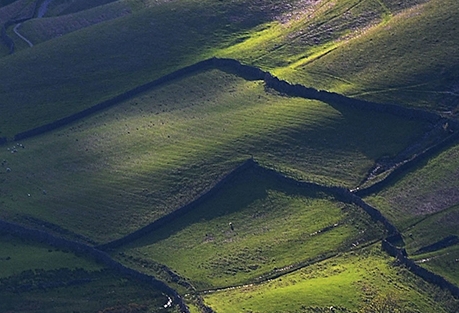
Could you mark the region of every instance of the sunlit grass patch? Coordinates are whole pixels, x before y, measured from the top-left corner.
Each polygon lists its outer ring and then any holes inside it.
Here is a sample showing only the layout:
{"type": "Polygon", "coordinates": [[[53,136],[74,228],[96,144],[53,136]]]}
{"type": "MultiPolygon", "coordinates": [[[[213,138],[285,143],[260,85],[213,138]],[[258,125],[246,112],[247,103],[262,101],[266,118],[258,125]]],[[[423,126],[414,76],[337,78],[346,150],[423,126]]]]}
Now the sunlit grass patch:
{"type": "Polygon", "coordinates": [[[345,312],[354,312],[361,308],[377,295],[392,294],[398,299],[398,303],[403,309],[426,312],[442,312],[443,310],[440,304],[430,302],[426,292],[416,287],[416,279],[404,269],[392,267],[392,260],[379,250],[379,246],[341,255],[305,268],[293,273],[260,285],[253,285],[245,287],[220,291],[204,295],[205,302],[217,312],[277,312],[314,312],[314,310],[328,310],[332,306],[345,312]]]}
{"type": "Polygon", "coordinates": [[[229,183],[217,194],[185,215],[125,247],[120,248],[123,262],[128,262],[137,259],[131,266],[138,266],[150,260],[164,264],[190,280],[197,289],[221,287],[251,282],[258,279],[260,275],[276,271],[288,266],[325,256],[338,250],[351,248],[353,243],[362,244],[381,235],[382,228],[371,221],[361,209],[341,203],[330,195],[313,188],[309,189],[286,185],[257,167],[241,173],[229,183]]]}
{"type": "Polygon", "coordinates": [[[301,73],[305,73],[305,79],[314,86],[346,93],[353,96],[380,102],[396,103],[441,111],[454,109],[457,104],[457,92],[458,72],[456,51],[458,44],[456,33],[458,25],[457,2],[448,0],[435,0],[399,12],[389,21],[371,28],[359,37],[343,44],[337,49],[318,60],[297,69],[296,78],[299,82],[301,73]],[[308,79],[311,72],[315,75],[313,80],[308,79]],[[329,81],[330,77],[336,77],[334,82],[329,81]],[[322,74],[324,83],[319,79],[322,74]]]}

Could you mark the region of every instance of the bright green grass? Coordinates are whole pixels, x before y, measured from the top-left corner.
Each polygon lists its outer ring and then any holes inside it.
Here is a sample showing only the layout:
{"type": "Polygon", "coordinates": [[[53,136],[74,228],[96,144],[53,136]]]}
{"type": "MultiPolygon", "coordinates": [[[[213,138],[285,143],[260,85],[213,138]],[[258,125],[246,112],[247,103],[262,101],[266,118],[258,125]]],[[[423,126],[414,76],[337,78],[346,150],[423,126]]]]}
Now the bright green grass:
{"type": "Polygon", "coordinates": [[[228,1],[192,0],[194,1],[166,1],[159,4],[147,3],[130,15],[95,25],[43,43],[4,58],[0,59],[0,79],[3,83],[0,87],[0,136],[12,137],[16,133],[62,118],[178,69],[214,55],[215,49],[228,46],[238,39],[239,34],[260,24],[270,21],[272,17],[282,6],[271,11],[271,7],[282,1],[268,1],[263,5],[255,5],[252,0],[228,1]]]}
{"type": "Polygon", "coordinates": [[[102,269],[100,266],[80,257],[75,256],[73,253],[63,251],[43,245],[21,240],[17,238],[4,235],[0,235],[0,278],[18,274],[26,270],[35,269],[51,270],[65,267],[70,269],[81,268],[91,271],[102,269]]]}
{"type": "Polygon", "coordinates": [[[8,161],[0,173],[1,217],[26,223],[24,217],[30,216],[51,222],[100,242],[111,240],[126,234],[187,203],[214,184],[223,175],[252,155],[263,164],[271,166],[296,177],[328,184],[342,185],[351,187],[357,185],[376,159],[384,155],[393,155],[404,148],[412,139],[420,134],[423,125],[388,115],[353,110],[341,107],[334,108],[320,102],[280,96],[266,91],[260,82],[249,82],[218,71],[210,71],[178,81],[152,91],[58,131],[22,142],[25,148],[16,147],[17,153],[11,153],[12,145],[0,149],[0,159],[8,161]],[[6,167],[11,168],[11,173],[6,173],[6,167]]]}
{"type": "Polygon", "coordinates": [[[458,191],[459,183],[459,146],[456,145],[439,154],[433,158],[420,165],[402,177],[386,189],[366,199],[376,206],[395,223],[403,228],[427,215],[444,210],[458,203],[459,203],[459,195],[458,191]]]}
{"type": "Polygon", "coordinates": [[[416,286],[416,279],[404,269],[393,267],[391,259],[381,251],[379,247],[371,247],[363,250],[345,254],[305,268],[293,273],[260,285],[251,285],[246,287],[226,290],[205,295],[204,298],[206,303],[219,313],[232,312],[313,312],[313,308],[320,308],[324,310],[332,306],[339,308],[344,308],[352,312],[356,311],[377,294],[394,294],[399,300],[399,304],[404,308],[403,312],[444,312],[440,304],[432,302],[427,294],[416,286]]]}
{"type": "Polygon", "coordinates": [[[391,20],[371,28],[359,37],[344,43],[337,49],[312,63],[298,66],[287,76],[296,81],[304,81],[320,88],[328,88],[354,96],[381,102],[391,102],[438,110],[455,109],[457,96],[457,84],[459,77],[458,57],[456,52],[459,44],[457,34],[459,15],[458,1],[448,0],[433,0],[424,5],[416,6],[393,16],[391,20]]]}
{"type": "Polygon", "coordinates": [[[344,0],[346,1],[322,1],[315,3],[297,4],[296,10],[280,16],[276,22],[266,24],[249,32],[241,43],[229,47],[218,53],[224,56],[234,57],[270,70],[276,69],[276,74],[282,73],[285,67],[292,67],[299,62],[310,61],[326,52],[332,48],[336,48],[339,44],[339,38],[346,36],[351,36],[353,32],[379,20],[386,9],[377,1],[344,0]]]}
{"type": "Polygon", "coordinates": [[[216,195],[184,216],[175,221],[121,249],[123,253],[139,258],[165,264],[180,275],[189,279],[197,289],[214,288],[250,282],[265,273],[307,260],[313,259],[343,249],[350,248],[352,242],[370,240],[382,235],[381,228],[372,222],[360,208],[349,207],[314,189],[305,189],[287,185],[255,167],[242,173],[216,195]],[[359,232],[374,228],[368,236],[359,232]],[[334,227],[330,231],[320,232],[324,227],[334,227]]]}

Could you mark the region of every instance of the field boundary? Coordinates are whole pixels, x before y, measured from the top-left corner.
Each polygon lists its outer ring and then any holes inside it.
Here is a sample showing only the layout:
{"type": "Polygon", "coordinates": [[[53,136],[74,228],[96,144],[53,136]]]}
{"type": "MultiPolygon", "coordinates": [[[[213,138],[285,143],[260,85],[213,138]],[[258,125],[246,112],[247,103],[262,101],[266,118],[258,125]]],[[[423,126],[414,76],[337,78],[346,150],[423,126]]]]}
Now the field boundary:
{"type": "MultiPolygon", "coordinates": [[[[212,188],[200,196],[195,200],[184,206],[155,221],[133,233],[119,239],[96,247],[96,249],[105,250],[113,249],[130,243],[180,217],[194,209],[194,208],[214,195],[236,176],[251,168],[256,168],[275,178],[283,183],[305,188],[318,190],[332,195],[338,200],[344,203],[353,204],[359,207],[375,221],[382,223],[387,233],[382,240],[381,247],[385,252],[394,257],[412,273],[428,282],[433,284],[443,289],[447,289],[454,297],[459,299],[459,287],[446,280],[445,278],[419,266],[409,258],[405,249],[397,247],[394,242],[403,242],[403,236],[396,227],[377,209],[367,203],[360,197],[346,188],[333,186],[326,186],[310,182],[299,181],[293,178],[284,175],[276,170],[264,167],[252,159],[248,159],[229,173],[223,178],[212,188]]],[[[291,269],[277,273],[268,273],[264,280],[260,281],[253,281],[252,284],[259,284],[266,280],[276,278],[295,271],[308,265],[313,260],[308,260],[302,264],[293,264],[291,269]]],[[[240,287],[244,285],[238,285],[236,286],[227,286],[223,288],[212,289],[208,292],[213,292],[223,289],[240,287]]],[[[335,256],[332,254],[328,256],[323,255],[322,258],[326,259],[335,256]]],[[[199,294],[206,293],[206,291],[200,291],[199,294]]],[[[317,257],[320,262],[321,257],[317,257]]]]}
{"type": "Polygon", "coordinates": [[[119,274],[123,276],[127,276],[147,283],[163,292],[175,301],[173,302],[178,305],[182,313],[190,313],[190,312],[184,301],[177,291],[166,284],[152,276],[143,273],[127,267],[120,263],[114,260],[111,256],[104,252],[88,245],[78,242],[69,240],[59,237],[57,237],[47,232],[26,228],[20,225],[0,220],[0,232],[6,232],[18,237],[34,241],[42,242],[57,248],[63,249],[67,249],[78,255],[81,254],[88,256],[98,262],[114,270],[119,274]]]}
{"type": "MultiPolygon", "coordinates": [[[[293,84],[275,77],[270,73],[254,66],[242,64],[239,60],[213,57],[182,68],[152,81],[125,92],[119,95],[61,119],[15,134],[13,140],[17,141],[37,136],[68,125],[107,108],[111,107],[151,89],[196,73],[208,70],[215,69],[236,75],[247,80],[259,80],[264,82],[266,87],[277,91],[284,95],[322,101],[332,106],[338,105],[350,107],[356,109],[390,114],[412,120],[419,120],[438,125],[447,125],[448,136],[440,142],[396,164],[385,170],[390,172],[385,178],[365,188],[351,190],[360,196],[368,195],[377,192],[391,183],[395,179],[424,160],[431,157],[457,142],[459,138],[459,121],[449,119],[432,112],[390,104],[377,103],[348,97],[337,93],[317,89],[298,84],[293,84]]],[[[0,145],[9,143],[8,138],[0,137],[0,145]]]]}
{"type": "MultiPolygon", "coordinates": [[[[40,135],[67,125],[122,102],[149,90],[164,84],[204,70],[217,69],[229,73],[234,74],[246,80],[262,80],[268,88],[271,88],[283,94],[290,96],[322,101],[331,105],[345,105],[353,108],[391,114],[410,119],[418,119],[434,123],[443,120],[455,128],[459,128],[459,123],[453,120],[444,118],[435,113],[422,110],[404,107],[392,104],[377,103],[348,97],[337,93],[326,91],[304,86],[299,84],[292,84],[286,81],[279,79],[268,72],[253,66],[243,64],[237,60],[233,59],[221,58],[213,57],[182,68],[145,84],[141,85],[107,100],[101,102],[83,110],[47,124],[43,125],[15,134],[13,140],[16,141],[40,135]]],[[[9,141],[5,138],[3,144],[9,141]]]]}
{"type": "MultiPolygon", "coordinates": [[[[406,250],[395,245],[396,242],[403,242],[402,235],[394,225],[376,208],[368,204],[360,197],[346,188],[333,186],[326,186],[310,182],[299,181],[272,169],[263,167],[251,157],[235,168],[216,183],[214,187],[202,194],[195,200],[170,213],[138,230],[126,236],[105,244],[93,247],[86,244],[62,238],[40,230],[31,229],[12,223],[0,220],[0,231],[7,232],[22,238],[46,243],[55,247],[68,249],[78,254],[84,254],[124,275],[148,282],[171,297],[183,312],[190,313],[184,301],[177,291],[154,277],[125,266],[119,262],[114,260],[110,255],[105,252],[129,243],[140,238],[156,229],[189,212],[224,188],[226,184],[238,175],[251,168],[256,168],[279,180],[283,183],[297,186],[302,188],[315,189],[330,194],[343,203],[354,204],[361,208],[374,220],[383,224],[387,232],[382,241],[381,246],[384,251],[395,258],[410,271],[417,276],[443,289],[447,289],[454,297],[459,299],[459,287],[446,280],[445,278],[417,265],[413,260],[409,259],[406,250]]],[[[287,274],[299,268],[292,269],[266,278],[270,279],[287,274]]],[[[213,312],[211,308],[205,307],[206,311],[213,312]]]]}
{"type": "Polygon", "coordinates": [[[390,238],[387,238],[382,241],[382,249],[392,256],[396,258],[400,264],[402,264],[412,273],[428,282],[433,284],[441,288],[447,290],[457,299],[459,299],[459,287],[455,285],[447,280],[442,276],[434,273],[420,266],[410,259],[409,258],[404,248],[400,248],[390,242],[390,238]]]}
{"type": "Polygon", "coordinates": [[[186,214],[211,197],[224,188],[227,183],[234,179],[235,176],[249,168],[254,166],[255,162],[253,159],[248,159],[227,174],[216,183],[212,188],[201,194],[194,200],[145,226],[123,237],[101,245],[96,246],[97,249],[102,250],[111,250],[134,241],[176,219],[186,214]]]}

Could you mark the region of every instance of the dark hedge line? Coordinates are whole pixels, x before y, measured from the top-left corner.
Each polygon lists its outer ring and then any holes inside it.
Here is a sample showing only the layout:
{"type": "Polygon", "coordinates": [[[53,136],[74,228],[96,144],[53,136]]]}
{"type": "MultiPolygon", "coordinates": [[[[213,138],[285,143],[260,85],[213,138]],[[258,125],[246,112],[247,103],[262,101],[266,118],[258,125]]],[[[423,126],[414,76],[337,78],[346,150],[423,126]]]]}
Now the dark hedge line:
{"type": "Polygon", "coordinates": [[[181,297],[176,291],[163,282],[158,280],[154,277],[129,268],[114,260],[106,253],[91,246],[61,238],[39,230],[25,228],[19,225],[0,220],[0,232],[5,232],[26,239],[45,243],[57,248],[69,250],[77,254],[86,255],[112,269],[124,276],[128,276],[138,280],[146,282],[155,288],[163,292],[174,300],[174,303],[178,305],[182,312],[189,313],[189,310],[181,297]]]}
{"type": "Polygon", "coordinates": [[[237,175],[247,169],[255,165],[255,161],[249,158],[217,182],[215,186],[206,192],[197,197],[195,200],[158,219],[144,227],[141,228],[121,238],[105,244],[97,246],[97,249],[104,250],[116,248],[136,240],[149,233],[186,214],[207,200],[221,190],[237,175]]]}
{"type": "Polygon", "coordinates": [[[5,137],[0,137],[0,145],[3,145],[7,143],[8,141],[9,140],[5,137]]]}
{"type": "MultiPolygon", "coordinates": [[[[406,250],[403,248],[398,248],[394,243],[400,242],[403,245],[403,240],[402,236],[398,230],[380,211],[366,203],[362,199],[345,188],[335,187],[329,187],[306,182],[300,182],[285,176],[271,169],[260,167],[264,170],[276,176],[285,182],[308,188],[315,188],[321,191],[333,194],[338,200],[345,202],[352,203],[360,207],[375,220],[381,222],[385,227],[389,235],[382,242],[382,249],[392,256],[396,258],[412,272],[428,282],[436,285],[443,289],[449,290],[455,298],[459,298],[459,288],[451,283],[441,276],[433,273],[419,266],[413,261],[409,259],[406,250]]],[[[448,239],[448,243],[452,242],[448,239]]]]}
{"type": "Polygon", "coordinates": [[[364,210],[373,220],[381,222],[385,227],[388,232],[388,235],[391,236],[399,234],[399,232],[395,226],[378,210],[368,204],[359,197],[351,192],[345,188],[333,186],[325,186],[313,183],[307,182],[301,182],[294,179],[286,176],[274,170],[265,168],[260,166],[256,164],[261,169],[271,175],[276,177],[286,183],[292,184],[306,188],[310,188],[334,195],[337,200],[347,203],[354,204],[358,206],[364,210]]]}
{"type": "Polygon", "coordinates": [[[346,105],[353,108],[391,114],[410,119],[418,119],[432,122],[436,122],[442,118],[434,113],[417,109],[408,108],[392,104],[382,103],[378,103],[352,98],[336,93],[307,87],[297,84],[291,84],[267,73],[264,79],[267,86],[287,95],[317,100],[333,105],[333,104],[346,105]]]}
{"type": "Polygon", "coordinates": [[[84,110],[47,124],[19,133],[14,136],[14,141],[22,140],[34,136],[62,127],[107,108],[129,99],[139,94],[147,91],[153,88],[180,78],[202,71],[208,70],[214,68],[233,73],[238,75],[248,80],[262,80],[267,73],[255,67],[244,65],[235,60],[229,59],[210,58],[180,69],[157,79],[153,81],[137,87],[115,97],[102,102],[84,110]]]}
{"type": "Polygon", "coordinates": [[[209,69],[212,65],[212,59],[208,59],[184,68],[164,76],[156,80],[137,87],[115,97],[102,102],[84,110],[63,118],[50,123],[19,133],[14,136],[14,140],[16,141],[42,134],[46,132],[51,131],[79,120],[107,108],[133,97],[141,93],[165,83],[201,70],[209,69]]]}

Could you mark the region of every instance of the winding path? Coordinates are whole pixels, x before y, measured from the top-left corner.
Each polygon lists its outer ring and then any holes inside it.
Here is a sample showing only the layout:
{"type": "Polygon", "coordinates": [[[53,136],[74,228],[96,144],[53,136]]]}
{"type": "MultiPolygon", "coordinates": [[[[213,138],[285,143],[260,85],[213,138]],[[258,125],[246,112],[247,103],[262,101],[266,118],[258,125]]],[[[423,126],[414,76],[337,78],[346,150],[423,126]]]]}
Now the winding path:
{"type": "MultiPolygon", "coordinates": [[[[40,6],[38,10],[37,17],[38,18],[42,18],[46,13],[48,9],[48,5],[54,0],[45,0],[40,6]]],[[[14,33],[21,39],[26,42],[29,46],[29,47],[33,47],[34,45],[32,42],[22,35],[20,34],[18,30],[22,23],[18,23],[13,29],[14,33]]]]}
{"type": "Polygon", "coordinates": [[[13,29],[13,30],[15,34],[29,45],[29,47],[33,47],[34,46],[32,42],[30,41],[25,37],[19,33],[18,28],[23,24],[21,23],[17,24],[13,29]]]}

